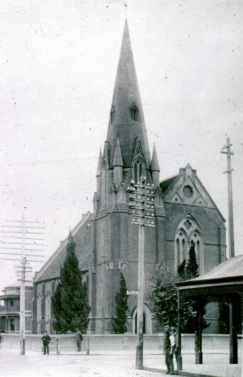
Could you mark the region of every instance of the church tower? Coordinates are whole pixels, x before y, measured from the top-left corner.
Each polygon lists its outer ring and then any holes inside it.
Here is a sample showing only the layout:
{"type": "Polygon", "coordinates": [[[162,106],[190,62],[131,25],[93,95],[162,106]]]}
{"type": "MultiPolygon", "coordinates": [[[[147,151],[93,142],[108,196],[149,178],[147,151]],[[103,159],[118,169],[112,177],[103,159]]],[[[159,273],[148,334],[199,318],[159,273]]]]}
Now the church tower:
{"type": "MultiPolygon", "coordinates": [[[[104,147],[103,154],[99,156],[97,172],[97,191],[94,196],[94,211],[92,219],[92,227],[97,237],[94,253],[96,265],[93,285],[97,288],[92,307],[96,307],[93,317],[101,318],[101,321],[95,320],[93,331],[102,333],[112,331],[111,317],[115,315],[115,295],[119,289],[119,281],[120,271],[124,275],[128,289],[137,290],[138,244],[138,227],[132,224],[131,210],[129,208],[127,189],[132,179],[137,183],[141,177],[146,177],[147,182],[154,184],[156,192],[155,206],[156,220],[156,229],[146,229],[145,234],[146,250],[145,261],[148,281],[150,274],[154,273],[157,264],[161,263],[163,259],[163,239],[165,213],[163,208],[162,193],[159,184],[159,174],[160,170],[155,147],[151,159],[138,83],[129,33],[127,19],[125,23],[114,90],[109,117],[108,131],[104,147]],[[156,231],[159,226],[160,232],[156,231]]],[[[129,297],[130,319],[130,324],[132,328],[137,305],[135,297],[129,297]]],[[[147,307],[147,331],[152,332],[152,325],[151,316],[147,307]]]]}

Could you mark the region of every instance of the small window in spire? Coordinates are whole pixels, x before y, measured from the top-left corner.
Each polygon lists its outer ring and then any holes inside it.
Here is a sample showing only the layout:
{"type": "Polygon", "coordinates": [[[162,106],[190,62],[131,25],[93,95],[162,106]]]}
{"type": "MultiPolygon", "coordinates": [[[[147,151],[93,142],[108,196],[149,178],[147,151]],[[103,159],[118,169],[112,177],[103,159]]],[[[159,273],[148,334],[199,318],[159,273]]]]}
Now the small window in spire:
{"type": "Polygon", "coordinates": [[[140,180],[143,172],[142,165],[140,161],[137,161],[134,166],[134,179],[135,183],[138,183],[140,180]]]}
{"type": "Polygon", "coordinates": [[[110,121],[112,124],[115,116],[115,108],[112,104],[110,112],[110,121]]]}
{"type": "Polygon", "coordinates": [[[133,103],[132,107],[130,109],[131,116],[132,120],[136,121],[137,119],[138,121],[138,109],[135,103],[133,103]]]}

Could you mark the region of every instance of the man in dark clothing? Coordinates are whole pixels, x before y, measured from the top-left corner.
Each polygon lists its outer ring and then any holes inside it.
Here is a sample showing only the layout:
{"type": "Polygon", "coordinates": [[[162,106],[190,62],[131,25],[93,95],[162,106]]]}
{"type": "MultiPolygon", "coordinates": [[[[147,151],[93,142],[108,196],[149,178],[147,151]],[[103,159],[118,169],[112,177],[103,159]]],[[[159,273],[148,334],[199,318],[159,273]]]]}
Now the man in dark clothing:
{"type": "Polygon", "coordinates": [[[81,342],[83,339],[82,332],[78,329],[76,329],[76,335],[77,347],[77,351],[80,352],[81,350],[81,342]]]}
{"type": "Polygon", "coordinates": [[[49,354],[49,345],[51,338],[49,334],[46,332],[48,331],[44,331],[42,338],[43,346],[44,350],[44,354],[49,354]]]}
{"type": "Polygon", "coordinates": [[[170,338],[170,330],[169,326],[165,326],[164,329],[165,331],[165,335],[163,348],[165,356],[165,361],[166,367],[167,369],[166,374],[174,374],[174,371],[171,364],[172,354],[173,356],[172,350],[170,338]]]}

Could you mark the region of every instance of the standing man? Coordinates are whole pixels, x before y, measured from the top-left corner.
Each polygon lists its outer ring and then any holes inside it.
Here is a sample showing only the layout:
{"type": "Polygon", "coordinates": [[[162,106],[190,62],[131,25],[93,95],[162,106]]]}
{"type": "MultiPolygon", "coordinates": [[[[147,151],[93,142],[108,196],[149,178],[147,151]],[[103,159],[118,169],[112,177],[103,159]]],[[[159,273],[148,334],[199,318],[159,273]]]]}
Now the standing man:
{"type": "Polygon", "coordinates": [[[83,336],[81,331],[78,329],[76,329],[76,337],[77,347],[77,351],[80,352],[81,350],[81,341],[83,340],[83,336]]]}
{"type": "Polygon", "coordinates": [[[175,355],[176,362],[177,360],[178,348],[177,345],[177,336],[176,327],[171,327],[171,333],[170,337],[171,341],[171,346],[173,346],[173,350],[172,361],[173,364],[173,355],[175,355]]]}
{"type": "Polygon", "coordinates": [[[164,340],[163,349],[165,357],[165,361],[166,367],[167,369],[166,374],[174,374],[174,370],[170,367],[172,367],[171,362],[172,357],[171,356],[171,350],[173,350],[172,346],[171,348],[170,333],[170,328],[167,324],[164,328],[165,332],[165,336],[164,340]]]}
{"type": "Polygon", "coordinates": [[[48,331],[44,331],[42,338],[44,353],[45,354],[49,354],[49,344],[51,340],[51,338],[49,334],[46,332],[48,331]]]}

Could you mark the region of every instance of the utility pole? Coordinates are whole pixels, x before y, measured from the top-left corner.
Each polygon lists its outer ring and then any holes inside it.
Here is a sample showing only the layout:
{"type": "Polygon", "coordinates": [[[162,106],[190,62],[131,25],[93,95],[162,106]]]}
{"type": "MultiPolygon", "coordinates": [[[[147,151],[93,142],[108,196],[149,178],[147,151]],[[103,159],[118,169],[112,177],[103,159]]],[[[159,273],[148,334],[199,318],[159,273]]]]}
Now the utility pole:
{"type": "Polygon", "coordinates": [[[138,225],[138,292],[137,315],[137,337],[136,360],[136,369],[143,369],[143,330],[144,324],[143,315],[144,293],[144,260],[145,226],[151,227],[155,227],[154,210],[154,185],[152,184],[146,183],[146,177],[142,177],[138,183],[131,181],[131,186],[127,188],[127,192],[130,193],[129,200],[129,207],[132,208],[132,224],[138,225]]]}
{"type": "Polygon", "coordinates": [[[34,254],[39,251],[43,252],[45,249],[39,249],[39,246],[44,246],[44,244],[38,242],[45,240],[42,238],[38,238],[32,235],[42,235],[45,233],[41,231],[45,227],[27,225],[31,223],[35,225],[41,223],[36,221],[26,221],[23,215],[22,221],[7,221],[10,225],[2,225],[3,230],[1,230],[3,242],[1,240],[1,249],[8,250],[0,253],[8,256],[8,258],[3,258],[1,259],[16,261],[16,260],[20,262],[20,269],[19,267],[20,277],[18,280],[20,281],[20,309],[19,318],[20,340],[20,355],[25,355],[25,283],[33,281],[26,278],[26,273],[31,271],[31,267],[27,266],[29,262],[42,262],[44,261],[39,259],[33,260],[26,259],[29,257],[34,258],[43,258],[43,254],[34,254]]]}
{"type": "Polygon", "coordinates": [[[227,156],[227,169],[228,170],[223,173],[227,173],[228,177],[228,236],[229,258],[235,257],[234,240],[234,233],[233,212],[233,201],[232,180],[232,173],[233,169],[231,167],[231,155],[235,155],[234,154],[231,150],[231,146],[229,137],[227,137],[226,144],[222,149],[221,153],[226,154],[227,156]]]}
{"type": "Polygon", "coordinates": [[[102,292],[102,296],[103,294],[102,301],[102,334],[106,333],[105,332],[105,307],[104,309],[105,301],[105,288],[106,283],[105,274],[105,263],[106,265],[105,259],[107,256],[106,254],[102,254],[101,257],[103,258],[102,269],[102,287],[103,285],[102,292]]]}
{"type": "Polygon", "coordinates": [[[23,215],[22,220],[22,237],[21,258],[21,276],[20,283],[21,281],[20,294],[20,348],[20,354],[23,355],[25,354],[25,292],[26,270],[25,243],[25,219],[23,215]]]}

